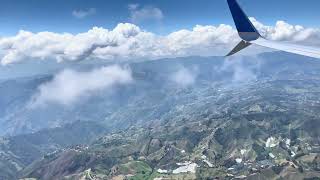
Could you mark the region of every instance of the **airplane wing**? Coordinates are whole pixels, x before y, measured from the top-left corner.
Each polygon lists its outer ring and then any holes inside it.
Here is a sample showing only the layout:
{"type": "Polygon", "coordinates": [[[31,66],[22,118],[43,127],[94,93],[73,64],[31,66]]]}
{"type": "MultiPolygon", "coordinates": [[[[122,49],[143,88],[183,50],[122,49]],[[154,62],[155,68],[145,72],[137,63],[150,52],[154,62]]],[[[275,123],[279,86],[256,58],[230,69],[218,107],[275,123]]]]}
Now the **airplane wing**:
{"type": "Polygon", "coordinates": [[[279,50],[287,52],[301,55],[311,57],[320,59],[320,48],[316,49],[318,48],[313,47],[297,45],[285,42],[280,42],[267,40],[263,38],[260,38],[250,43],[258,45],[265,47],[279,50]]]}
{"type": "Polygon", "coordinates": [[[265,47],[283,51],[287,52],[301,55],[320,59],[320,48],[304,46],[291,44],[291,43],[275,41],[267,40],[261,36],[240,6],[236,0],[227,0],[229,7],[237,29],[239,35],[242,40],[231,52],[226,55],[228,56],[232,55],[242,50],[253,44],[259,45],[265,47]]]}

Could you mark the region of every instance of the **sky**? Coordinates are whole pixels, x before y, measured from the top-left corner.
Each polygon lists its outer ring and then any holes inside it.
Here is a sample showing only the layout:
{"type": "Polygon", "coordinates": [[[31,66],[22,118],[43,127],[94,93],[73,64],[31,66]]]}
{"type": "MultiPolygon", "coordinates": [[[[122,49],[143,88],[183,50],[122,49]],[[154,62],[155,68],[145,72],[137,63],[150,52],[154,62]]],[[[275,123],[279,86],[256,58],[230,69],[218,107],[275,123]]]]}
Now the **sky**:
{"type": "MultiPolygon", "coordinates": [[[[182,29],[189,29],[198,24],[203,25],[233,24],[226,2],[226,0],[137,0],[135,1],[129,0],[55,0],[1,0],[0,13],[0,36],[12,35],[17,33],[21,29],[33,32],[39,32],[44,31],[78,33],[87,31],[94,26],[103,27],[109,29],[113,29],[118,23],[125,22],[133,23],[138,25],[145,30],[160,34],[165,34],[182,29]],[[152,13],[159,13],[150,17],[142,17],[152,13]]],[[[297,24],[309,27],[320,27],[320,22],[318,18],[320,15],[319,9],[320,5],[320,0],[310,0],[306,1],[296,0],[238,0],[250,17],[254,17],[259,21],[267,25],[272,25],[278,20],[283,20],[291,24],[297,24]]]]}

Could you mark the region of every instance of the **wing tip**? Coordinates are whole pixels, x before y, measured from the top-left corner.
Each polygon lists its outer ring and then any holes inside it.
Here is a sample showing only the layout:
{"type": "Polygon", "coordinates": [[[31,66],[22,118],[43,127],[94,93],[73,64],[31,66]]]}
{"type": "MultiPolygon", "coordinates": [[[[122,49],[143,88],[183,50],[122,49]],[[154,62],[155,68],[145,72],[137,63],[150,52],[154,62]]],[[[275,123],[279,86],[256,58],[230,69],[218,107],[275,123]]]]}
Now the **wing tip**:
{"type": "Polygon", "coordinates": [[[252,41],[257,39],[260,37],[261,37],[259,33],[251,22],[246,14],[242,9],[237,1],[238,0],[227,0],[229,8],[231,13],[238,32],[238,33],[241,38],[242,39],[246,41],[252,41]]]}

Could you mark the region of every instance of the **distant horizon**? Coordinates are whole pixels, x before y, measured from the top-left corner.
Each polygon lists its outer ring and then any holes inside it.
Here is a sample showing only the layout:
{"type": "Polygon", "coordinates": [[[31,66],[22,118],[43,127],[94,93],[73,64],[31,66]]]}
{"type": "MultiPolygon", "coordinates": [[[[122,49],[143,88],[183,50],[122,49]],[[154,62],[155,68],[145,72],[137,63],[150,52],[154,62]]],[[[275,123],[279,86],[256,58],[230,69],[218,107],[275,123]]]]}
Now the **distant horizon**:
{"type": "MultiPolygon", "coordinates": [[[[84,67],[88,67],[92,66],[91,69],[95,66],[99,66],[126,65],[131,65],[145,63],[153,63],[162,62],[175,61],[173,60],[184,62],[182,61],[194,60],[190,58],[202,58],[199,60],[210,60],[210,58],[219,58],[219,60],[232,61],[237,61],[237,57],[249,57],[253,58],[255,57],[249,54],[240,54],[233,57],[219,56],[193,56],[173,57],[154,59],[149,59],[132,61],[130,60],[118,62],[119,61],[101,60],[96,59],[94,60],[89,60],[89,59],[79,62],[70,62],[56,63],[53,59],[48,65],[48,61],[40,61],[36,64],[31,61],[30,62],[12,66],[13,67],[7,66],[0,66],[0,81],[4,81],[17,79],[24,78],[33,78],[39,76],[39,77],[48,76],[52,76],[64,69],[76,69],[82,66],[84,67]]],[[[255,56],[268,55],[287,55],[295,57],[300,57],[300,59],[304,58],[307,60],[313,59],[316,61],[318,60],[313,58],[292,54],[287,52],[272,50],[268,51],[262,52],[256,54],[255,56]]]]}

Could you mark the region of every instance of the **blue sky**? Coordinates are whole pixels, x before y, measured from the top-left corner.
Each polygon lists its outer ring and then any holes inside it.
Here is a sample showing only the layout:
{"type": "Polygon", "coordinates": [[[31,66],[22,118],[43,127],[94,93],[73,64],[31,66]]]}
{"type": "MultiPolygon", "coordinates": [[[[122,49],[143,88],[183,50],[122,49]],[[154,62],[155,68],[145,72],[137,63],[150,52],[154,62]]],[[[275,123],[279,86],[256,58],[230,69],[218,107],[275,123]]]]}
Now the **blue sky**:
{"type": "MultiPolygon", "coordinates": [[[[157,33],[164,34],[177,30],[185,28],[191,28],[197,24],[205,25],[228,24],[233,24],[227,5],[225,0],[138,0],[134,1],[124,0],[53,0],[1,0],[0,13],[0,35],[11,35],[22,29],[34,32],[44,31],[77,33],[86,31],[94,26],[108,28],[112,28],[121,22],[130,22],[130,12],[128,8],[128,4],[140,4],[139,8],[150,7],[157,8],[161,10],[163,17],[153,21],[146,21],[134,22],[144,29],[157,33]],[[71,14],[74,11],[89,11],[90,8],[95,10],[91,14],[83,18],[77,18],[71,14]]],[[[310,27],[320,27],[319,21],[320,13],[318,9],[320,6],[320,0],[314,0],[302,1],[300,0],[238,0],[249,15],[255,17],[261,22],[272,25],[278,20],[284,20],[292,24],[298,24],[310,27]]]]}

